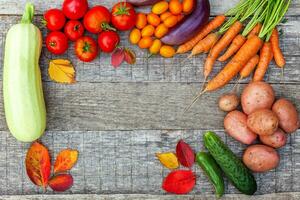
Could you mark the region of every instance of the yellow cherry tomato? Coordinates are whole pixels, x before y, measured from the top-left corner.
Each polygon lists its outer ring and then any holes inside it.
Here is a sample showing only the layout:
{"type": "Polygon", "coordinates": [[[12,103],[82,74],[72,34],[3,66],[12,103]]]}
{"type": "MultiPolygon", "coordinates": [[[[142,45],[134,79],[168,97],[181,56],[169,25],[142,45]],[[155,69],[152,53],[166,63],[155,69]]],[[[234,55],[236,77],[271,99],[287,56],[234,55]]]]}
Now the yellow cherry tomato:
{"type": "Polygon", "coordinates": [[[166,1],[161,1],[155,4],[154,5],[152,8],[152,12],[155,14],[159,15],[167,11],[169,6],[168,2],[166,1]]]}
{"type": "Polygon", "coordinates": [[[176,25],[178,21],[178,17],[174,15],[169,16],[167,19],[163,20],[165,21],[163,22],[166,27],[170,28],[176,25]]]}
{"type": "Polygon", "coordinates": [[[147,15],[147,19],[148,23],[156,27],[157,26],[159,25],[161,21],[159,16],[153,13],[151,13],[147,15]]]}
{"type": "Polygon", "coordinates": [[[161,41],[159,39],[155,39],[153,42],[153,43],[149,49],[149,52],[152,54],[158,54],[160,51],[160,49],[162,45],[161,41]]]}
{"type": "Polygon", "coordinates": [[[154,34],[155,30],[155,27],[151,25],[148,25],[144,27],[141,32],[142,37],[146,37],[146,36],[150,37],[154,34]]]}
{"type": "Polygon", "coordinates": [[[136,44],[140,41],[141,37],[141,32],[140,30],[135,28],[135,29],[132,30],[130,34],[129,39],[132,44],[136,44]]]}
{"type": "Polygon", "coordinates": [[[161,24],[160,25],[156,27],[155,32],[155,37],[160,38],[161,38],[167,34],[169,29],[168,30],[168,26],[167,28],[163,23],[161,24]]]}
{"type": "Polygon", "coordinates": [[[160,55],[166,58],[170,58],[174,56],[175,54],[175,49],[172,47],[167,45],[163,45],[160,49],[160,55]]]}

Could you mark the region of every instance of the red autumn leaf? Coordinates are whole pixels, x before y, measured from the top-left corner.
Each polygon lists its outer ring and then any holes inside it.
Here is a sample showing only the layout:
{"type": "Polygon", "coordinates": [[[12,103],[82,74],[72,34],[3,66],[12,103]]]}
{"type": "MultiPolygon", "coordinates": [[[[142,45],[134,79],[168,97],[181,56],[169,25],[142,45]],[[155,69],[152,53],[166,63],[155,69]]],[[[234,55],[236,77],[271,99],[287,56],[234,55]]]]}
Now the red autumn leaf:
{"type": "Polygon", "coordinates": [[[126,48],[124,52],[125,53],[125,57],[124,58],[127,63],[132,65],[136,63],[136,55],[134,51],[128,48],[126,48]]]}
{"type": "Polygon", "coordinates": [[[118,68],[123,62],[125,58],[124,48],[123,50],[123,48],[118,48],[112,53],[111,62],[111,63],[114,68],[118,68]]]}
{"type": "Polygon", "coordinates": [[[176,148],[176,154],[180,163],[184,166],[190,168],[192,167],[195,161],[195,154],[191,147],[186,143],[182,140],[180,140],[177,145],[176,148]]]}
{"type": "Polygon", "coordinates": [[[53,190],[59,192],[63,192],[71,188],[73,184],[73,177],[69,174],[61,174],[56,176],[55,176],[50,179],[49,184],[49,185],[52,189],[53,190]]]}
{"type": "Polygon", "coordinates": [[[168,176],[164,179],[162,187],[164,190],[170,193],[179,194],[186,194],[190,192],[194,187],[196,182],[196,177],[194,173],[190,170],[175,170],[177,171],[172,171],[172,172],[168,174],[168,176]]]}
{"type": "Polygon", "coordinates": [[[66,149],[62,151],[57,155],[57,157],[54,166],[54,173],[64,172],[71,169],[76,163],[78,158],[78,152],[79,151],[70,149],[66,149]]]}
{"type": "Polygon", "coordinates": [[[47,148],[41,144],[37,142],[34,142],[29,149],[26,156],[25,162],[27,174],[31,181],[36,185],[41,186],[45,188],[47,187],[51,171],[51,167],[50,156],[47,148]]]}

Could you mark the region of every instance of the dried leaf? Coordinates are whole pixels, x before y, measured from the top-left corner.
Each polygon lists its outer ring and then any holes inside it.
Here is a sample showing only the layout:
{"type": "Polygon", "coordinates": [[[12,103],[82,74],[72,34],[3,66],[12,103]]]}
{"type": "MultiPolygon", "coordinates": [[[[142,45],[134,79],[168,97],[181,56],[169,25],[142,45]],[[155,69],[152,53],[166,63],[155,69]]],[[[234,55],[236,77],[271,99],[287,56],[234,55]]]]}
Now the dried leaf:
{"type": "Polygon", "coordinates": [[[48,72],[51,79],[56,82],[61,83],[71,84],[76,82],[75,77],[75,70],[72,64],[69,60],[59,59],[55,60],[51,60],[49,65],[48,72]]]}
{"type": "Polygon", "coordinates": [[[62,151],[58,154],[58,155],[55,162],[54,167],[54,173],[57,173],[64,172],[71,169],[76,163],[78,158],[78,152],[77,150],[67,149],[62,151]]]}
{"type": "Polygon", "coordinates": [[[55,176],[51,178],[49,182],[49,186],[50,186],[52,190],[59,192],[63,192],[71,188],[73,184],[73,177],[69,174],[61,174],[56,176],[55,176]]]}
{"type": "Polygon", "coordinates": [[[114,68],[118,68],[123,62],[125,58],[124,48],[123,50],[123,48],[118,48],[112,53],[111,62],[111,63],[114,68]]]}
{"type": "Polygon", "coordinates": [[[134,51],[128,48],[126,48],[125,51],[125,58],[124,58],[127,63],[132,65],[136,63],[136,55],[134,51]]]}
{"type": "Polygon", "coordinates": [[[194,173],[190,170],[179,170],[175,171],[172,171],[172,172],[168,174],[168,176],[164,179],[162,187],[164,190],[170,193],[179,194],[186,194],[188,193],[192,190],[195,185],[196,181],[196,177],[194,173]]]}
{"type": "Polygon", "coordinates": [[[157,153],[156,155],[159,160],[161,163],[163,165],[169,169],[177,169],[179,166],[179,162],[177,156],[172,152],[169,152],[165,153],[157,153]]]}
{"type": "Polygon", "coordinates": [[[191,147],[186,143],[182,140],[180,140],[177,145],[176,148],[176,154],[180,163],[184,166],[190,168],[192,167],[195,161],[195,154],[191,147]]]}
{"type": "Polygon", "coordinates": [[[46,147],[41,144],[37,142],[34,142],[29,149],[26,156],[25,162],[27,174],[31,181],[36,185],[41,186],[45,188],[47,187],[51,171],[51,167],[50,156],[48,151],[46,147]]]}

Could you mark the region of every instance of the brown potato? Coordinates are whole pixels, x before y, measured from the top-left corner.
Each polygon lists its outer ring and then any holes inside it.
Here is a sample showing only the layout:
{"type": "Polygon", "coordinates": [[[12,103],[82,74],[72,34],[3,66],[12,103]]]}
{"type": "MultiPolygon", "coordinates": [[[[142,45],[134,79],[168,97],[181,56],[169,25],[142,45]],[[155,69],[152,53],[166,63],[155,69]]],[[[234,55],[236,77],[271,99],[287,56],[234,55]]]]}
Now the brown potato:
{"type": "Polygon", "coordinates": [[[229,112],[235,110],[238,106],[240,101],[238,96],[236,94],[232,93],[230,94],[225,94],[220,97],[219,102],[219,107],[222,111],[229,112]]]}
{"type": "Polygon", "coordinates": [[[246,166],[251,170],[255,172],[265,172],[273,169],[277,167],[279,163],[280,159],[279,155],[276,151],[276,150],[270,147],[263,145],[257,144],[259,145],[253,145],[248,147],[245,151],[243,155],[243,161],[246,166]]]}
{"type": "Polygon", "coordinates": [[[279,121],[277,116],[275,113],[268,109],[262,109],[258,110],[249,115],[247,121],[247,126],[255,133],[259,135],[271,135],[278,129],[278,125],[279,121]]]}
{"type": "Polygon", "coordinates": [[[224,119],[224,123],[225,131],[232,137],[238,141],[244,144],[251,144],[256,140],[257,136],[255,133],[250,130],[247,126],[247,116],[243,113],[239,111],[231,111],[233,112],[229,112],[224,119]]]}
{"type": "Polygon", "coordinates": [[[296,131],[299,127],[300,121],[299,123],[299,118],[298,113],[295,106],[288,100],[286,99],[278,99],[274,104],[272,108],[273,112],[275,112],[279,119],[279,126],[287,133],[292,133],[296,131]]]}
{"type": "Polygon", "coordinates": [[[259,137],[261,142],[264,144],[274,148],[279,148],[285,145],[287,141],[287,137],[284,131],[279,128],[279,129],[276,130],[274,134],[270,135],[260,135],[259,137]]]}
{"type": "Polygon", "coordinates": [[[245,114],[249,115],[250,114],[257,110],[265,108],[266,109],[271,109],[272,105],[275,100],[275,95],[272,86],[264,82],[253,82],[249,84],[248,84],[243,91],[241,96],[241,100],[242,108],[245,114]]]}

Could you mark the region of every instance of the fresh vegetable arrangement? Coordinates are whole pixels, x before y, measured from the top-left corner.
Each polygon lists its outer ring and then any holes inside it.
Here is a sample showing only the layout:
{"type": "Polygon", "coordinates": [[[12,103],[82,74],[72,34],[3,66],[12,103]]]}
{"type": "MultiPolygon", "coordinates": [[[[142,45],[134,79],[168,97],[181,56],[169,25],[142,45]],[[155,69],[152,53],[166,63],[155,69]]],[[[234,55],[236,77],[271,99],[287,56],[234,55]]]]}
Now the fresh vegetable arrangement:
{"type": "MultiPolygon", "coordinates": [[[[137,44],[142,49],[149,49],[150,55],[159,54],[166,58],[172,57],[176,54],[175,46],[183,43],[195,36],[204,26],[208,21],[210,13],[210,5],[208,0],[185,0],[181,1],[177,0],[172,0],[168,1],[165,0],[159,1],[152,6],[151,13],[146,14],[141,12],[137,14],[136,28],[131,31],[129,39],[132,44],[137,44]]],[[[147,1],[141,5],[146,5],[157,1],[147,1]]],[[[135,5],[140,5],[133,1],[135,5]]]]}

